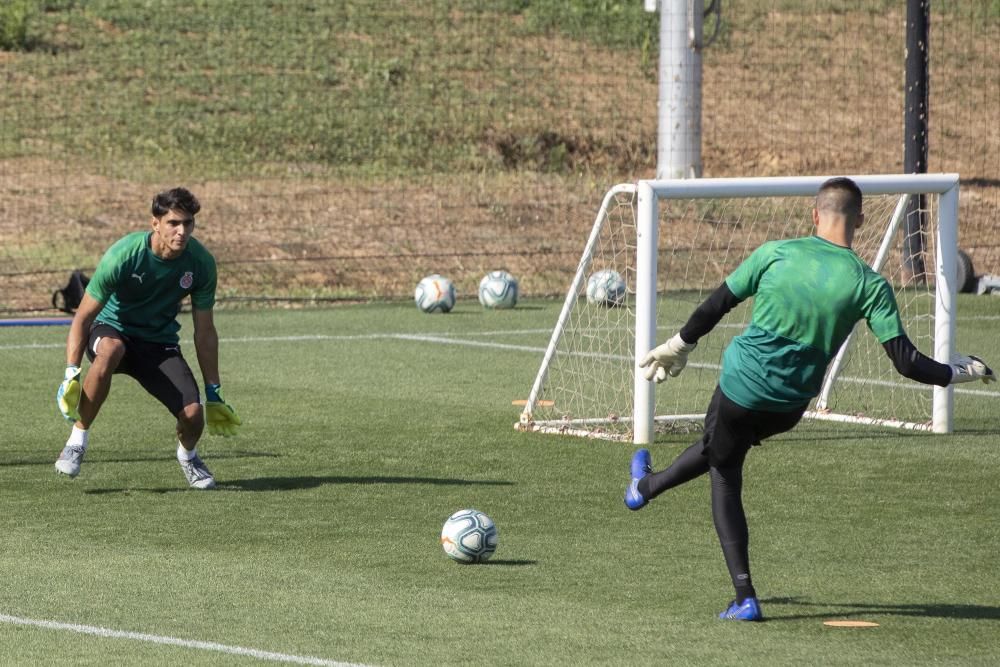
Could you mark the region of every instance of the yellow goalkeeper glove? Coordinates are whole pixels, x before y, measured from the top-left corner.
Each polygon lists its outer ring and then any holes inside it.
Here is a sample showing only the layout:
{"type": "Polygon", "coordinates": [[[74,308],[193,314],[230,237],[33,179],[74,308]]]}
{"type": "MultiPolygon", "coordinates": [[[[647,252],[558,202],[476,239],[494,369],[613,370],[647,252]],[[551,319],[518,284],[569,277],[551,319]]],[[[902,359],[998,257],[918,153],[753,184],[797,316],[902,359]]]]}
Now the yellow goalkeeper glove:
{"type": "Polygon", "coordinates": [[[206,422],[211,435],[221,435],[227,437],[236,435],[237,429],[242,423],[241,419],[235,412],[233,408],[224,401],[221,395],[221,386],[217,384],[206,384],[206,400],[205,404],[206,422]]]}
{"type": "Polygon", "coordinates": [[[78,408],[82,392],[80,377],[81,371],[78,365],[67,365],[65,370],[64,379],[58,388],[56,397],[57,405],[64,418],[70,422],[77,422],[80,418],[78,408]]]}

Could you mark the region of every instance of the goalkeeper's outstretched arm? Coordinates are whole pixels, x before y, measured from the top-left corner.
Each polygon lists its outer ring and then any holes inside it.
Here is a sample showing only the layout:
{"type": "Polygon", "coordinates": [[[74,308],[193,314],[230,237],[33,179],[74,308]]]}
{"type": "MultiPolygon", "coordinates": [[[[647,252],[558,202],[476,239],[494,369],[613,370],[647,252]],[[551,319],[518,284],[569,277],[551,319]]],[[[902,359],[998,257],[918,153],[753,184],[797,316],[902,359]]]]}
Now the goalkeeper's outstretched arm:
{"type": "Polygon", "coordinates": [[[81,379],[81,365],[89,334],[90,327],[103,307],[102,303],[93,298],[90,294],[85,292],[74,316],[67,336],[66,353],[66,366],[63,380],[57,389],[56,398],[57,406],[65,419],[72,423],[81,422],[86,429],[97,410],[85,410],[85,415],[80,415],[80,406],[83,396],[83,389],[81,379]]]}
{"type": "Polygon", "coordinates": [[[687,355],[695,348],[699,339],[712,330],[725,315],[742,301],[732,291],[724,281],[708,298],[699,305],[679,332],[666,342],[650,351],[640,362],[639,366],[646,369],[645,376],[649,381],[662,382],[668,376],[676,377],[685,368],[687,355]]]}
{"type": "Polygon", "coordinates": [[[697,343],[699,339],[711,331],[725,315],[742,302],[731,290],[724,280],[721,285],[706,299],[695,310],[681,329],[679,333],[681,338],[687,343],[692,344],[697,343]]]}
{"type": "Polygon", "coordinates": [[[242,425],[242,421],[233,408],[222,398],[218,359],[218,335],[214,323],[213,311],[209,309],[193,309],[194,339],[198,361],[205,384],[206,395],[205,404],[205,417],[210,435],[236,436],[238,427],[242,425]]]}
{"type": "Polygon", "coordinates": [[[85,292],[73,318],[67,338],[66,353],[66,360],[67,366],[80,366],[85,352],[91,326],[102,309],[104,304],[85,292]]]}
{"type": "Polygon", "coordinates": [[[957,355],[950,365],[939,363],[918,351],[906,335],[901,335],[883,343],[883,347],[899,373],[903,376],[921,383],[941,386],[978,380],[988,383],[996,380],[995,375],[990,367],[977,357],[973,356],[957,355]]]}

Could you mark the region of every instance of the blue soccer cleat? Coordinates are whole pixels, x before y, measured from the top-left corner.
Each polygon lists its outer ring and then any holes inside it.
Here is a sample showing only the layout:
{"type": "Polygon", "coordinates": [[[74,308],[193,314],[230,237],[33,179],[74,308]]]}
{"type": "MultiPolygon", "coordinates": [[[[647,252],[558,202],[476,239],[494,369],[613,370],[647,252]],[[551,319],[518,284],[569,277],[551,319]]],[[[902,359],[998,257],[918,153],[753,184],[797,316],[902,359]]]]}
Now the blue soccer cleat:
{"type": "Polygon", "coordinates": [[[641,449],[635,452],[631,460],[630,472],[631,480],[625,492],[624,501],[627,507],[631,510],[638,510],[645,506],[648,502],[639,492],[637,486],[639,481],[648,474],[652,472],[650,452],[646,449],[641,449]]]}
{"type": "Polygon", "coordinates": [[[726,610],[719,615],[720,619],[748,621],[763,621],[763,615],[758,600],[754,597],[749,597],[740,602],[734,600],[726,610]]]}

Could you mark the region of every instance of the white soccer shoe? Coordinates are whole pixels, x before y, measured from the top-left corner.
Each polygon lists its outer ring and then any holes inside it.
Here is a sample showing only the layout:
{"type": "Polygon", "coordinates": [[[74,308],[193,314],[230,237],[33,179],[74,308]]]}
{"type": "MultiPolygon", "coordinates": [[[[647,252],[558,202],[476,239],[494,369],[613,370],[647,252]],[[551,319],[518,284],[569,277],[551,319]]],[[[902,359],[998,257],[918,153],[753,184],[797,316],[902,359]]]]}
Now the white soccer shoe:
{"type": "Polygon", "coordinates": [[[66,475],[74,479],[79,473],[86,449],[83,446],[66,444],[63,449],[59,457],[55,463],[55,468],[58,473],[66,475]]]}
{"type": "Polygon", "coordinates": [[[204,490],[215,488],[215,480],[208,468],[196,454],[192,459],[185,461],[177,459],[186,477],[189,484],[192,488],[204,490]]]}

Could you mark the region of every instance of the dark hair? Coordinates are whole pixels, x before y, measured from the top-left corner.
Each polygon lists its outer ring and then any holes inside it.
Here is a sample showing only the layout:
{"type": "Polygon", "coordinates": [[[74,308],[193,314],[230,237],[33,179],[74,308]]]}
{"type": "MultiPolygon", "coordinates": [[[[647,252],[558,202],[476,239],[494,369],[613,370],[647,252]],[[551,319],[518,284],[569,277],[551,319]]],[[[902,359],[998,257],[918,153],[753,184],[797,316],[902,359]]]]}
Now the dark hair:
{"type": "Polygon", "coordinates": [[[861,214],[863,197],[860,188],[852,179],[845,177],[835,177],[827,180],[821,185],[816,197],[816,209],[823,211],[827,211],[851,217],[857,217],[861,214]]]}
{"type": "Polygon", "coordinates": [[[161,218],[171,210],[180,210],[192,216],[196,215],[201,210],[200,202],[189,190],[179,187],[158,193],[153,199],[151,209],[153,216],[157,218],[161,218]]]}

